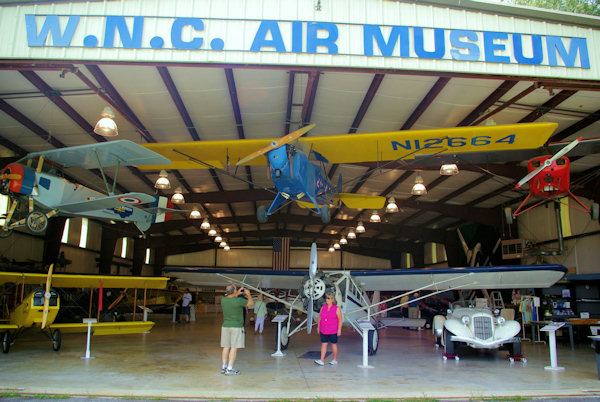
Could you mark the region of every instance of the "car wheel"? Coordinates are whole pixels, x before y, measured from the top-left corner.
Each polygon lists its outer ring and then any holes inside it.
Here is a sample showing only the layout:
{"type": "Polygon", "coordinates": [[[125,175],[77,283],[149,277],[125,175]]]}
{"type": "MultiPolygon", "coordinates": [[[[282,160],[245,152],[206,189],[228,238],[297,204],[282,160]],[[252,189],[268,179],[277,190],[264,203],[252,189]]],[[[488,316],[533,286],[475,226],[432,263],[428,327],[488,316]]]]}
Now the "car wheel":
{"type": "Polygon", "coordinates": [[[368,355],[374,355],[377,353],[379,341],[379,331],[377,328],[374,330],[369,330],[368,333],[368,355]]]}
{"type": "Polygon", "coordinates": [[[444,341],[445,353],[447,356],[451,356],[455,355],[455,342],[451,341],[450,339],[452,335],[448,330],[444,329],[444,341]]]}
{"type": "MultiPolygon", "coordinates": [[[[280,350],[286,350],[289,344],[289,340],[288,329],[287,325],[281,327],[281,329],[280,350]]],[[[277,334],[277,330],[275,333],[275,340],[276,346],[278,341],[277,334]]],[[[277,351],[277,346],[276,349],[277,351]]]]}
{"type": "Polygon", "coordinates": [[[520,357],[522,354],[521,341],[519,340],[508,345],[509,356],[514,357],[520,357]]]}
{"type": "Polygon", "coordinates": [[[59,351],[61,346],[61,339],[62,341],[61,331],[58,329],[52,333],[52,347],[54,351],[59,351]]]}
{"type": "Polygon", "coordinates": [[[4,333],[3,339],[2,346],[3,353],[8,353],[10,348],[11,342],[11,338],[9,330],[4,333]]]}

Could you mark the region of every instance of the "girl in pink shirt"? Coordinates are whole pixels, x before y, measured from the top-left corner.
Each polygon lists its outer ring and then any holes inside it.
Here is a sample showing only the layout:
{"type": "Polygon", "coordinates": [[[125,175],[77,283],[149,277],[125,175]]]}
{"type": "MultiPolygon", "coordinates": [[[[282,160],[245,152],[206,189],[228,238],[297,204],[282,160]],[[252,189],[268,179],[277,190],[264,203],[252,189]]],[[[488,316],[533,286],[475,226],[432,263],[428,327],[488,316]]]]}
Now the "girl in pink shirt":
{"type": "Polygon", "coordinates": [[[336,304],[334,294],[330,292],[326,292],[326,304],[322,306],[319,317],[318,328],[322,344],[321,345],[321,358],[315,361],[316,364],[323,366],[328,343],[331,343],[333,359],[329,364],[333,365],[337,364],[337,356],[338,352],[337,345],[337,340],[338,336],[341,336],[342,320],[342,316],[340,308],[336,304]]]}

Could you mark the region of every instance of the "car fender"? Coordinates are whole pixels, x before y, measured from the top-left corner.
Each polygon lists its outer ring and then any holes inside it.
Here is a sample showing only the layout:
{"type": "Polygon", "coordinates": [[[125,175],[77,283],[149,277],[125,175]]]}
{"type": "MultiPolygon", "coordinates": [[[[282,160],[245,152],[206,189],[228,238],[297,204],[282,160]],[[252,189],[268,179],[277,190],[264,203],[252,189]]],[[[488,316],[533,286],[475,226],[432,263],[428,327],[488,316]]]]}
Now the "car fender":
{"type": "Polygon", "coordinates": [[[448,331],[454,335],[461,337],[473,337],[472,331],[459,320],[453,318],[445,319],[444,326],[448,331]]]}
{"type": "Polygon", "coordinates": [[[512,321],[507,321],[504,325],[496,327],[495,332],[495,339],[509,339],[514,337],[520,333],[521,327],[517,321],[511,320],[512,321]]]}
{"type": "Polygon", "coordinates": [[[432,328],[432,330],[435,336],[440,337],[441,337],[443,333],[444,323],[446,321],[446,317],[442,315],[435,315],[433,319],[432,328]]]}

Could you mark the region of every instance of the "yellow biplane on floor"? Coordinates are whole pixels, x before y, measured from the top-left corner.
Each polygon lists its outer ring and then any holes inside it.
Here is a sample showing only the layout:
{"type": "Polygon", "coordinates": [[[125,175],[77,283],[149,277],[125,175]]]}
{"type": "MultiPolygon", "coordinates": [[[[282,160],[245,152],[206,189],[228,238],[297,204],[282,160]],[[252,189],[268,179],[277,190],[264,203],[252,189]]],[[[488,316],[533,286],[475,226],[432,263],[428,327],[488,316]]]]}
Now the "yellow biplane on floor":
{"type": "MultiPolygon", "coordinates": [[[[2,349],[4,353],[8,353],[10,347],[18,335],[30,328],[40,328],[43,333],[49,337],[52,342],[53,350],[58,351],[61,345],[61,331],[67,333],[84,332],[88,330],[88,323],[54,323],[60,307],[60,299],[58,295],[52,288],[88,288],[92,289],[111,288],[156,289],[165,289],[168,278],[155,277],[113,276],[91,275],[52,274],[53,265],[49,267],[48,275],[32,273],[0,272],[0,285],[7,283],[15,283],[21,288],[21,301],[10,313],[7,324],[0,323],[0,333],[2,333],[2,349]],[[25,285],[40,285],[40,288],[23,297],[25,285]]],[[[150,330],[155,322],[147,321],[134,321],[132,322],[105,322],[93,323],[91,329],[93,335],[106,335],[140,333],[150,330]]]]}

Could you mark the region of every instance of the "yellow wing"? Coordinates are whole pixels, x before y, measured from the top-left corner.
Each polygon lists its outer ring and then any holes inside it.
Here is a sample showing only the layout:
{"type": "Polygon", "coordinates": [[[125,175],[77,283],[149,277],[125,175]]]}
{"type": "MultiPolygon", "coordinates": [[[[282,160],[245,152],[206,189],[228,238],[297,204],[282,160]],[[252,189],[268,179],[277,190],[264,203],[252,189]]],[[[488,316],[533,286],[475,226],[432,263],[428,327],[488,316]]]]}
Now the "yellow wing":
{"type": "MultiPolygon", "coordinates": [[[[169,278],[155,277],[117,276],[87,275],[54,274],[52,277],[52,287],[63,288],[99,288],[101,282],[104,288],[135,288],[158,289],[164,289],[169,278]]],[[[13,283],[38,284],[44,284],[47,278],[47,274],[24,273],[0,272],[0,285],[9,282],[13,283]]]]}
{"type": "MultiPolygon", "coordinates": [[[[104,335],[127,334],[141,333],[149,331],[153,327],[155,323],[150,321],[137,321],[133,322],[110,322],[92,323],[91,326],[92,326],[91,330],[93,335],[104,335]]],[[[62,323],[58,324],[53,324],[49,327],[52,329],[59,329],[64,333],[76,333],[87,332],[88,324],[86,323],[62,323]]]]}
{"type": "Polygon", "coordinates": [[[386,197],[369,195],[364,194],[342,193],[337,193],[334,197],[335,201],[341,200],[347,207],[351,208],[374,209],[380,209],[384,207],[386,201],[386,197]]]}
{"type": "MultiPolygon", "coordinates": [[[[537,149],[544,145],[558,125],[554,123],[527,123],[521,124],[448,128],[444,129],[400,131],[316,137],[303,137],[298,140],[307,150],[311,149],[320,153],[331,163],[351,163],[393,160],[438,153],[462,154],[475,153],[487,153],[501,151],[514,151],[526,149],[537,149]]],[[[190,159],[192,157],[220,168],[227,164],[234,165],[239,160],[272,142],[274,138],[264,139],[145,144],[144,146],[172,160],[172,165],[143,165],[141,169],[197,169],[206,167],[190,159]]],[[[249,161],[248,165],[266,165],[266,158],[262,156],[249,161]]]]}

